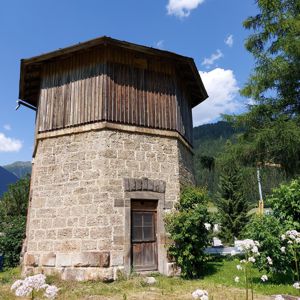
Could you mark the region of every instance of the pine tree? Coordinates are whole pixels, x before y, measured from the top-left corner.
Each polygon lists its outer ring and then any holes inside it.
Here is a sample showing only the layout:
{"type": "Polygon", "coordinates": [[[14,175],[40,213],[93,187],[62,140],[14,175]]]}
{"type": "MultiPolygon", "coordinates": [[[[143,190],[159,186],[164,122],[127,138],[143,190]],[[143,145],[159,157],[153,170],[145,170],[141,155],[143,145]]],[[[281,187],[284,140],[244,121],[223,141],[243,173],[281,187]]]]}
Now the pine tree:
{"type": "Polygon", "coordinates": [[[242,188],[242,184],[241,169],[235,165],[225,167],[221,175],[220,174],[219,196],[217,200],[217,206],[219,215],[220,223],[221,230],[219,236],[224,243],[229,244],[233,244],[234,238],[239,236],[245,225],[247,224],[248,220],[247,214],[249,207],[248,203],[245,198],[242,188]]]}

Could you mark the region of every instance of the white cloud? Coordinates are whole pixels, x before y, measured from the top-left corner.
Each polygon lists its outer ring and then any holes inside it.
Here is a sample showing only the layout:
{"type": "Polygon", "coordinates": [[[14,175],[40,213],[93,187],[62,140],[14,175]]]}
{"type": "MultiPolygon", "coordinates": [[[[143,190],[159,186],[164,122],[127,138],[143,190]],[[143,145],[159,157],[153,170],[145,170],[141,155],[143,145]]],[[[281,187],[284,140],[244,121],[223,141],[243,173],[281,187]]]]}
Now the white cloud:
{"type": "Polygon", "coordinates": [[[201,4],[205,1],[203,0],[169,0],[167,7],[167,11],[169,15],[174,15],[180,18],[188,17],[190,14],[191,10],[195,9],[201,4]]]}
{"type": "Polygon", "coordinates": [[[164,49],[164,40],[160,40],[156,43],[155,47],[156,45],[156,48],[160,49],[164,49]]]}
{"type": "Polygon", "coordinates": [[[7,137],[2,133],[0,131],[0,152],[18,152],[22,147],[22,143],[20,140],[12,138],[7,137]]]}
{"type": "Polygon", "coordinates": [[[11,129],[11,125],[9,124],[5,124],[3,127],[5,130],[10,131],[11,129]]]}
{"type": "Polygon", "coordinates": [[[233,41],[233,36],[231,33],[225,40],[225,44],[229,46],[230,47],[234,46],[233,45],[234,39],[233,41]]]}
{"type": "Polygon", "coordinates": [[[199,71],[201,77],[208,94],[209,98],[199,105],[193,109],[193,114],[194,126],[196,126],[214,121],[223,113],[233,113],[242,108],[242,104],[235,98],[237,97],[239,88],[234,74],[232,70],[225,70],[221,68],[216,68],[208,72],[199,71]]]}
{"type": "Polygon", "coordinates": [[[208,58],[204,58],[203,63],[202,61],[202,65],[207,66],[205,67],[209,67],[214,64],[215,61],[223,57],[224,56],[222,52],[220,51],[222,50],[217,49],[215,53],[214,53],[208,58]]]}

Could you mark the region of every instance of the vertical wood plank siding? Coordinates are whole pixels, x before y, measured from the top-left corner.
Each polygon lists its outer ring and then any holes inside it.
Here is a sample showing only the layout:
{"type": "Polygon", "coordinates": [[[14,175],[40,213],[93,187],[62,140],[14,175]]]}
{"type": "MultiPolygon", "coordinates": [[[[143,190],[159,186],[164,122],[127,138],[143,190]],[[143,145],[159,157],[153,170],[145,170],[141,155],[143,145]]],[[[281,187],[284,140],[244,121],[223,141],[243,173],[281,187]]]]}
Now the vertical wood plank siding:
{"type": "Polygon", "coordinates": [[[42,132],[100,121],[107,121],[161,129],[175,130],[185,137],[188,142],[192,143],[192,122],[191,109],[186,92],[180,81],[172,64],[152,59],[147,59],[138,57],[129,51],[119,51],[112,49],[104,48],[77,54],[60,61],[49,62],[43,66],[41,88],[38,110],[38,131],[42,132]]]}

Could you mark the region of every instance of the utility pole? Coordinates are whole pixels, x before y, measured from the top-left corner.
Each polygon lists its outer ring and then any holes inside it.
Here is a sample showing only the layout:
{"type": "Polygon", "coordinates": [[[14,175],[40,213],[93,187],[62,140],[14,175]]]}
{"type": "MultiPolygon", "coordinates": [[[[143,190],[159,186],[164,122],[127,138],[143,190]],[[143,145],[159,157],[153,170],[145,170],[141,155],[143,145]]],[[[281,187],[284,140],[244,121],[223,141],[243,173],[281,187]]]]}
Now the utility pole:
{"type": "Polygon", "coordinates": [[[263,215],[264,213],[264,204],[262,192],[261,179],[260,173],[261,167],[261,165],[263,165],[267,167],[274,168],[281,168],[281,165],[279,164],[274,163],[270,162],[267,162],[263,164],[259,162],[257,165],[257,177],[259,193],[260,199],[259,198],[258,213],[259,215],[263,215]]]}
{"type": "Polygon", "coordinates": [[[261,181],[260,172],[260,168],[261,167],[257,166],[257,177],[259,193],[260,199],[259,198],[258,213],[259,215],[263,215],[264,213],[264,203],[262,193],[261,181]]]}

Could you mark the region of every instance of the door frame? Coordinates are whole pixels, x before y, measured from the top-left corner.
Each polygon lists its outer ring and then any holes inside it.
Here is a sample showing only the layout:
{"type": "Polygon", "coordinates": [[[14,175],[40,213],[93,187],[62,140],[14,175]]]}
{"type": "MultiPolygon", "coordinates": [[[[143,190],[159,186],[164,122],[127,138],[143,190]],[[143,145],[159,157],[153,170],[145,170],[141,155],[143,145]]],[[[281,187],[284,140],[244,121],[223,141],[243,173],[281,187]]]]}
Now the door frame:
{"type": "MultiPolygon", "coordinates": [[[[157,250],[158,246],[157,239],[158,241],[157,220],[157,209],[158,201],[156,200],[151,200],[151,202],[155,203],[155,207],[133,207],[132,203],[137,202],[147,202],[143,199],[131,199],[131,221],[133,218],[133,214],[136,213],[152,213],[152,217],[154,218],[154,224],[153,222],[154,230],[154,236],[155,236],[154,240],[151,241],[156,243],[155,244],[155,248],[154,255],[155,263],[152,268],[150,266],[143,268],[138,268],[134,270],[139,272],[148,271],[158,271],[158,254],[157,250]]],[[[133,227],[131,227],[131,261],[133,265],[133,255],[134,257],[133,249],[133,245],[136,244],[140,244],[147,243],[147,241],[143,241],[133,242],[132,237],[133,227]]]]}
{"type": "Polygon", "coordinates": [[[132,264],[131,245],[131,204],[132,200],[137,200],[150,201],[157,200],[157,219],[156,223],[157,235],[157,258],[158,272],[163,274],[167,274],[167,252],[165,247],[166,239],[165,227],[164,225],[163,216],[165,208],[165,194],[157,192],[149,191],[133,191],[129,192],[125,192],[125,228],[124,251],[124,265],[125,271],[128,275],[132,271],[131,268],[132,264]]]}

